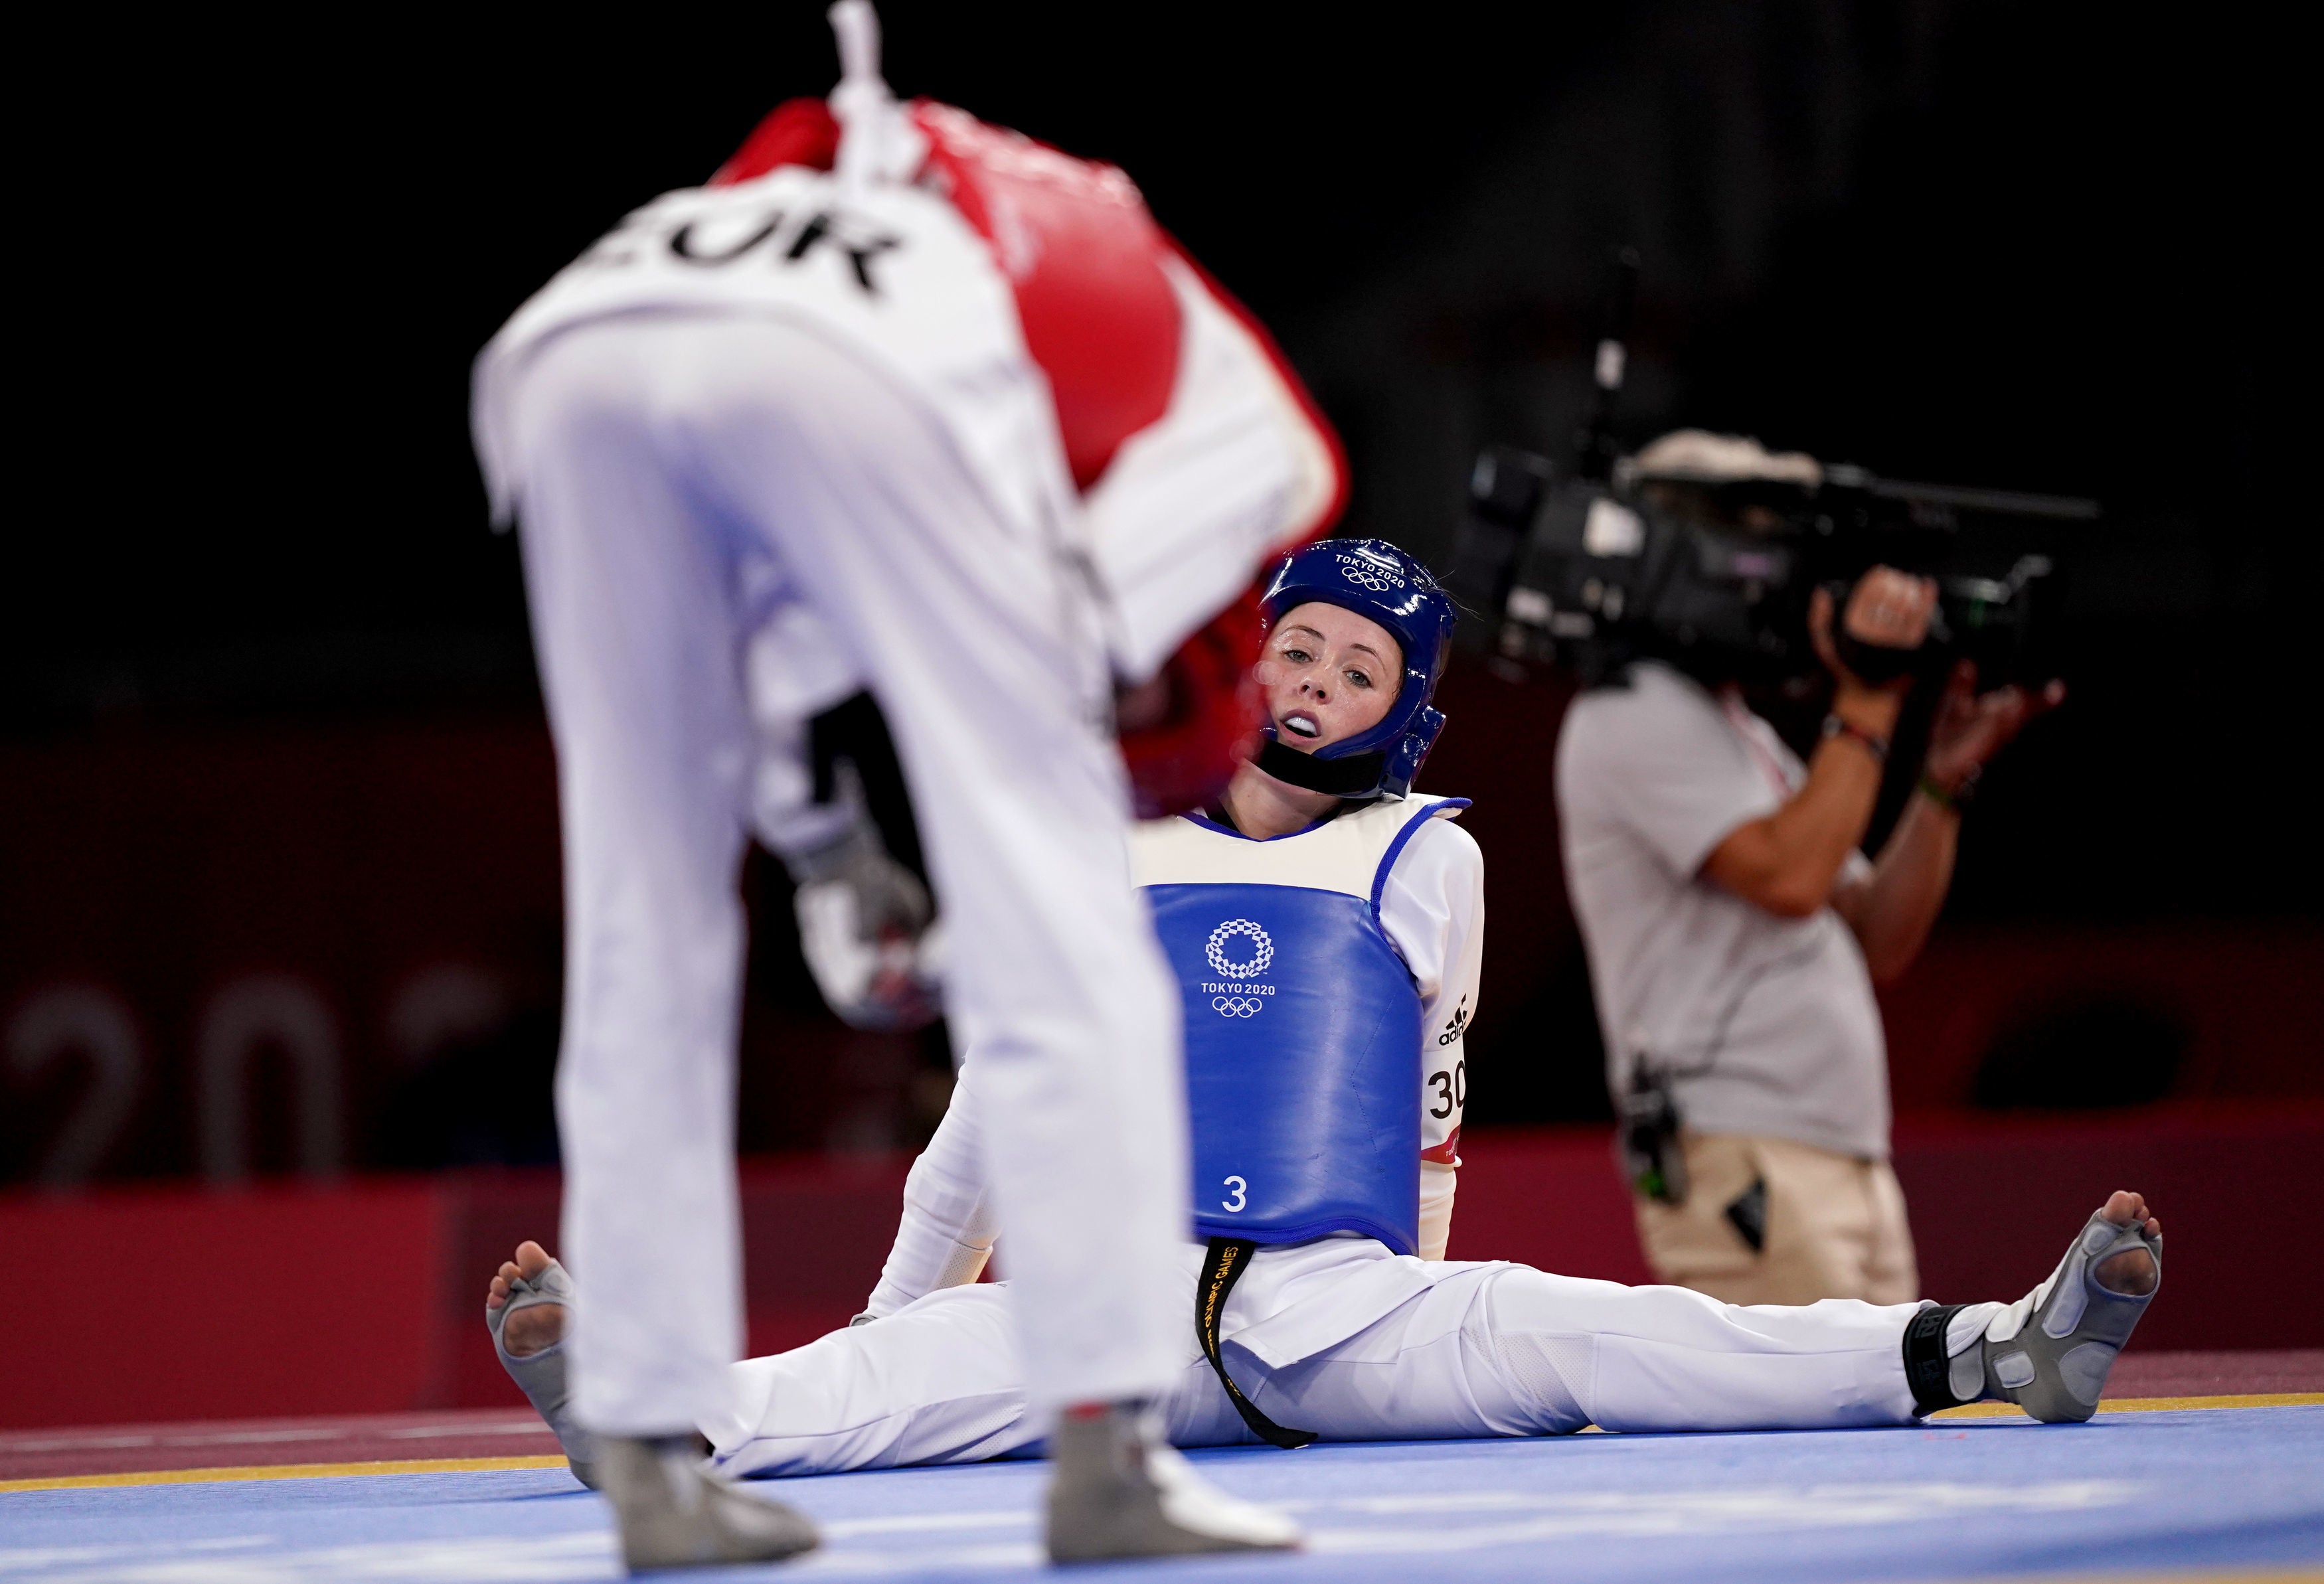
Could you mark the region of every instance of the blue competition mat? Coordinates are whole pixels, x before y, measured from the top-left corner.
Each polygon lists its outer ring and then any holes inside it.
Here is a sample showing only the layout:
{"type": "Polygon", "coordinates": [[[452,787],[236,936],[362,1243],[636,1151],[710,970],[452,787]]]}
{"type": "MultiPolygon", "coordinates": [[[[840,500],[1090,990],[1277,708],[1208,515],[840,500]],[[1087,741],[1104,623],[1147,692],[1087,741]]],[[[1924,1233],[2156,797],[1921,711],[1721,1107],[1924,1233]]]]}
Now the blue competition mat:
{"type": "MultiPolygon", "coordinates": [[[[1600,1580],[1715,1579],[1725,1584],[2135,1571],[2144,1575],[2324,1563],[2324,1406],[2110,1414],[2084,1427],[2044,1427],[2013,1418],[1970,1419],[1896,1430],[1684,1436],[1584,1435],[1554,1440],[1230,1450],[1194,1455],[1228,1489],[1294,1509],[1312,1534],[1304,1556],[1074,1570],[1073,1579],[1404,1583],[1438,1570],[1461,1579],[1600,1580]]],[[[310,1579],[388,1584],[549,1584],[618,1578],[605,1507],[559,1470],[349,1477],[0,1493],[0,1584],[263,1584],[310,1579]]],[[[769,1486],[825,1525],[826,1549],[794,1564],[688,1575],[708,1579],[1056,1579],[1039,1568],[1034,1517],[1044,1470],[1021,1462],[784,1481],[769,1486]]]]}

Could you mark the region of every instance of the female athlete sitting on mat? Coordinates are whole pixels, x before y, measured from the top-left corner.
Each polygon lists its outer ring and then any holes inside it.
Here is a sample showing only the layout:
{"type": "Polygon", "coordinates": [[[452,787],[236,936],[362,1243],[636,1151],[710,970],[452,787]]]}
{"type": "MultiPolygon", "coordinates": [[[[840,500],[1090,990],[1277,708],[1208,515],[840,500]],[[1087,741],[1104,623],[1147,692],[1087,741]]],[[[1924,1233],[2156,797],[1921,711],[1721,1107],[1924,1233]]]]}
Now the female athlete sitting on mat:
{"type": "MultiPolygon", "coordinates": [[[[1213,813],[1142,826],[1132,859],[1184,995],[1196,1233],[1185,1254],[1186,1368],[1155,1411],[1176,1444],[1526,1435],[1582,1429],[1690,1431],[1892,1425],[1958,1403],[2003,1397],[2044,1421],[2088,1419],[2120,1348],[2160,1283],[2160,1228],[2136,1193],[2116,1193],[2076,1237],[2054,1275],[2015,1304],[1730,1306],[1686,1289],[1570,1278],[1507,1263],[1443,1261],[1482,922],[1480,853],[1451,819],[1464,804],[1409,795],[1410,780],[1443,720],[1429,705],[1454,614],[1424,566],[1379,541],[1332,539],[1286,557],[1262,603],[1269,631],[1259,669],[1271,739],[1213,813]]],[[[972,1049],[949,1114],[910,1174],[899,1239],[864,1316],[804,1348],[734,1365],[729,1404],[700,1426],[721,1469],[733,1474],[794,1475],[979,1460],[1027,1449],[1047,1428],[1028,1419],[1004,1294],[977,1280],[998,1231],[980,1178],[977,1064],[972,1049]]],[[[573,1284],[537,1244],[526,1242],[492,1283],[487,1312],[503,1358],[580,1464],[587,1457],[563,1411],[561,1340],[573,1284]]]]}

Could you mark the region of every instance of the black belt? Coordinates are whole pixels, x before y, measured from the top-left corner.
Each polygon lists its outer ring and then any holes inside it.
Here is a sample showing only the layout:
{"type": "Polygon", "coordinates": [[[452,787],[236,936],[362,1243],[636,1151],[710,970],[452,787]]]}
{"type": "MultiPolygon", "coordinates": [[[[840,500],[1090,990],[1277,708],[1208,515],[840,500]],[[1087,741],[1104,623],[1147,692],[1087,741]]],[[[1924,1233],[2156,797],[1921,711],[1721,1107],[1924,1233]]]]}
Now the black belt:
{"type": "Polygon", "coordinates": [[[1196,1294],[1196,1328],[1204,1353],[1233,1406],[1252,1432],[1277,1447],[1288,1450],[1301,1448],[1318,1440],[1314,1432],[1288,1429],[1275,1423],[1252,1404],[1230,1376],[1221,1353],[1220,1325],[1226,1300],[1250,1262],[1257,1246],[1248,1240],[1215,1238],[1210,1240],[1196,1294]]]}

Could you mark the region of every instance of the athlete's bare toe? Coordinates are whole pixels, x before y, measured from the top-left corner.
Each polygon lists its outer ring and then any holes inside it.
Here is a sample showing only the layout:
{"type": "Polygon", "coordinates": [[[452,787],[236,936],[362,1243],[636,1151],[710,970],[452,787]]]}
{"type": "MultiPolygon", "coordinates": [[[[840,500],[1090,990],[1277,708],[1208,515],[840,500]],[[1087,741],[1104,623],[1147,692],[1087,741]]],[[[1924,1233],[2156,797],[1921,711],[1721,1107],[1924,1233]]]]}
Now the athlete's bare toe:
{"type": "Polygon", "coordinates": [[[514,1262],[503,1262],[489,1285],[486,1303],[488,1310],[496,1310],[505,1305],[516,1283],[525,1278],[520,1268],[514,1262]]]}
{"type": "MultiPolygon", "coordinates": [[[[2093,1274],[2099,1285],[2111,1292],[2139,1297],[2153,1292],[2159,1281],[2159,1266],[2153,1255],[2144,1248],[2126,1248],[2098,1263],[2093,1274]]],[[[2102,1212],[2107,1220],[2118,1227],[2140,1226],[2148,1236],[2161,1236],[2160,1220],[2150,1217],[2143,1195],[2132,1191],[2117,1191],[2111,1194],[2102,1212]]]]}
{"type": "MultiPolygon", "coordinates": [[[[511,1312],[501,1327],[501,1344],[512,1358],[524,1358],[561,1340],[566,1330],[567,1312],[562,1303],[533,1303],[511,1312]]],[[[489,1284],[486,1303],[488,1312],[505,1309],[518,1284],[535,1281],[553,1262],[540,1243],[528,1239],[517,1247],[514,1258],[503,1264],[489,1284]]]]}

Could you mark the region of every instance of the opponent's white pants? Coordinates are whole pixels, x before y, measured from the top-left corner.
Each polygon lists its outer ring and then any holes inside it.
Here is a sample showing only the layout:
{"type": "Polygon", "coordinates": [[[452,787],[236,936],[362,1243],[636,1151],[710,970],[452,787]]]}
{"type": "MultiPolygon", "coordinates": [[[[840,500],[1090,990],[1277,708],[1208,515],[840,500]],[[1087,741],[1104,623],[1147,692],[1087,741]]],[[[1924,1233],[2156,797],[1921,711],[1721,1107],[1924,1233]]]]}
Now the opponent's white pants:
{"type": "MultiPolygon", "coordinates": [[[[1222,1349],[1239,1386],[1275,1422],[1332,1440],[1449,1439],[1569,1432],[1591,1423],[1615,1432],[1810,1429],[1904,1423],[1914,1412],[1900,1355],[1904,1326],[1918,1307],[1831,1299],[1803,1307],[1729,1306],[1686,1289],[1569,1278],[1509,1264],[1431,1264],[1429,1286],[1366,1327],[1311,1356],[1274,1368],[1229,1338],[1222,1349]]],[[[797,1350],[734,1366],[730,1403],[700,1423],[723,1469],[735,1474],[800,1475],[991,1458],[1028,1447],[1044,1429],[1027,1411],[1022,1372],[1007,1322],[1005,1283],[938,1290],[886,1318],[831,1334],[797,1350]]],[[[1182,1446],[1256,1442],[1191,1341],[1162,1404],[1172,1440],[1182,1446]]],[[[1181,1312],[1191,1339],[1194,1255],[1182,1261],[1181,1312]]],[[[1341,1274],[1351,1285],[1366,1276],[1360,1258],[1341,1274]]],[[[1304,1303],[1331,1303],[1311,1280],[1304,1303]]]]}
{"type": "Polygon", "coordinates": [[[509,404],[521,468],[527,583],[559,772],[568,932],[564,1036],[556,1090],[566,1168],[562,1254],[593,1296],[574,1333],[576,1415],[601,1432],[668,1434],[715,1411],[742,1336],[732,1117],[744,917],[736,890],[753,747],[742,696],[743,585],[778,581],[807,599],[868,678],[893,731],[953,944],[947,994],[955,1038],[977,1048],[989,1095],[987,1175],[1010,1232],[1015,1309],[1037,1419],[1063,1403],[1153,1394],[1176,1372],[1180,1322],[1174,1267],[1187,1199],[1177,998],[1127,874],[1127,792],[1109,730],[1107,668],[1060,524],[1012,520],[921,407],[835,345],[776,319],[662,316],[600,321],[557,336],[527,364],[509,404]]]}

